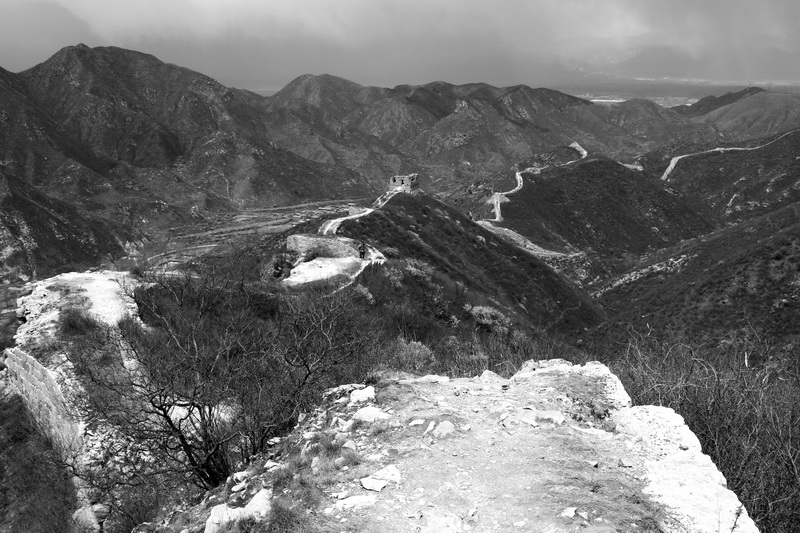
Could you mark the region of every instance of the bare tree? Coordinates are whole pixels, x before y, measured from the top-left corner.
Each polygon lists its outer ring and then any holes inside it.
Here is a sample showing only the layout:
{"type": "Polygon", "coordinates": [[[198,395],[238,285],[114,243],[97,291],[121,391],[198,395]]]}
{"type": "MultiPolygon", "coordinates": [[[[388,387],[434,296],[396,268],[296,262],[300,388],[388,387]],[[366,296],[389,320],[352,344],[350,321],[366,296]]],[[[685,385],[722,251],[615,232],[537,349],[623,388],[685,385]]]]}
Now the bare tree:
{"type": "Polygon", "coordinates": [[[156,279],[134,291],[144,325],[132,318],[120,322],[118,330],[72,337],[70,357],[90,392],[86,412],[110,426],[124,439],[147,451],[148,461],[129,459],[124,482],[137,482],[146,474],[159,474],[180,484],[188,478],[206,489],[223,483],[236,465],[266,447],[269,440],[291,428],[302,410],[311,408],[324,388],[346,381],[364,378],[373,341],[366,313],[355,311],[352,292],[346,290],[331,294],[316,292],[293,295],[270,294],[260,287],[213,272],[201,277],[184,276],[156,279]]]}

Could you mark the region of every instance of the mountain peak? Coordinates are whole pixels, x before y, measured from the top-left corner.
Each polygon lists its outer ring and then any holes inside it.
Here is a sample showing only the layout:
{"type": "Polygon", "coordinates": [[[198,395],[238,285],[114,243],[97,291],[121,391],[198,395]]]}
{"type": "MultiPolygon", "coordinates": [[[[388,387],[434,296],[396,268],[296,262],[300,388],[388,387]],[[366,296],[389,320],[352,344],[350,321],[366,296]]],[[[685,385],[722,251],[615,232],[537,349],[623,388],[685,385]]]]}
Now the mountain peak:
{"type": "Polygon", "coordinates": [[[684,105],[673,107],[672,110],[691,118],[701,116],[720,108],[756,94],[767,91],[759,87],[751,86],[737,92],[729,92],[721,96],[707,96],[690,105],[684,105]]]}

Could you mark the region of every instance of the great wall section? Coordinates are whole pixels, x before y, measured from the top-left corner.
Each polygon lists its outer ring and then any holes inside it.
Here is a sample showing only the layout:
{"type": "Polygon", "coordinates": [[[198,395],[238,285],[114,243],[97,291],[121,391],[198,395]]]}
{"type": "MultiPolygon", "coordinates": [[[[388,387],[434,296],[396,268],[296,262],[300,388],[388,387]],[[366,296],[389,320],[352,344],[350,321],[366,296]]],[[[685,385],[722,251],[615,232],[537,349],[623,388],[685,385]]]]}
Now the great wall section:
{"type": "MultiPolygon", "coordinates": [[[[571,531],[577,526],[584,531],[608,532],[650,512],[662,531],[704,533],[714,531],[749,533],[758,531],[741,504],[681,417],[670,409],[651,406],[633,406],[621,383],[602,363],[591,363],[582,366],[556,361],[530,361],[509,380],[488,372],[470,379],[451,379],[441,376],[390,376],[376,388],[353,384],[328,392],[326,402],[285,438],[313,454],[312,440],[323,434],[344,441],[364,458],[352,474],[354,478],[330,488],[330,504],[324,503],[324,513],[341,521],[343,531],[401,532],[411,527],[431,533],[474,531],[571,531]],[[376,472],[390,468],[397,474],[379,491],[366,488],[376,472]]],[[[80,302],[91,313],[109,322],[132,311],[118,272],[70,273],[34,284],[30,295],[20,299],[20,313],[26,318],[18,338],[22,346],[5,350],[6,380],[23,398],[42,429],[57,443],[58,451],[73,458],[86,446],[73,403],[77,391],[65,368],[65,361],[55,357],[43,365],[27,352],[53,336],[59,310],[80,302]]],[[[207,496],[199,505],[182,512],[197,531],[222,532],[241,519],[263,520],[269,513],[269,487],[282,462],[256,463],[230,477],[227,500],[207,496]]],[[[101,526],[87,500],[81,512],[90,530],[101,526]]],[[[143,525],[138,531],[183,532],[162,523],[143,525]]]]}
{"type": "Polygon", "coordinates": [[[4,351],[4,358],[9,383],[13,390],[23,398],[32,416],[40,429],[48,438],[62,457],[70,457],[79,452],[83,443],[83,428],[74,411],[68,404],[57,381],[57,374],[43,365],[26,352],[18,348],[10,348],[4,351]]]}

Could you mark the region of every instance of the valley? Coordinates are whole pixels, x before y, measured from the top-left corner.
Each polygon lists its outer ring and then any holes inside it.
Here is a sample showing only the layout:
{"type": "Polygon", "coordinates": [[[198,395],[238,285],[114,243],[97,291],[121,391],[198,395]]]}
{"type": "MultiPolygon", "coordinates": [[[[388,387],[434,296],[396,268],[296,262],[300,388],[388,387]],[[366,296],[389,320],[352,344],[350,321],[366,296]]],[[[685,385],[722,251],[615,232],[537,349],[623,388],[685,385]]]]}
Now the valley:
{"type": "MultiPolygon", "coordinates": [[[[191,501],[207,521],[213,505],[235,514],[265,494],[241,488],[257,468],[275,506],[324,521],[339,510],[335,493],[362,489],[345,478],[385,459],[364,456],[369,438],[399,439],[384,455],[410,457],[407,467],[425,477],[414,455],[446,453],[466,473],[475,437],[483,448],[494,444],[492,422],[516,453],[532,430],[537,448],[549,446],[540,426],[576,448],[575,455],[541,454],[550,463],[590,460],[592,445],[604,456],[602,483],[617,497],[643,498],[646,464],[659,450],[643,452],[636,482],[607,439],[637,445],[615,431],[608,397],[582,397],[567,378],[536,392],[514,388],[555,359],[565,375],[599,360],[640,407],[655,404],[687,424],[699,457],[712,457],[739,510],[729,516],[734,530],[740,514],[765,531],[790,531],[800,518],[799,415],[791,399],[800,393],[800,103],[797,93],[751,87],[710,95],[698,87],[641,98],[641,83],[629,89],[640,97],[598,102],[546,88],[442,82],[376,88],[328,74],[300,76],[270,95],[225,86],[207,76],[130,49],[69,45],[28,71],[0,73],[0,343],[26,352],[32,371],[16,351],[3,352],[18,376],[64,387],[64,403],[80,410],[90,438],[109,438],[108,454],[121,470],[84,472],[72,503],[109,531],[176,532],[190,528],[189,522],[172,524],[161,509],[191,501]],[[424,420],[456,422],[463,440],[445,449],[424,433],[405,450],[414,421],[399,403],[378,429],[325,419],[325,427],[307,428],[324,398],[345,383],[426,404],[424,420]],[[520,398],[569,415],[566,424],[528,423],[520,398]],[[491,394],[506,399],[519,424],[477,415],[491,394]],[[92,287],[113,282],[130,312],[119,314],[92,287]],[[14,340],[19,309],[47,326],[14,340]],[[462,380],[442,393],[413,379],[462,380]],[[286,476],[263,465],[278,461],[286,476]]],[[[675,514],[659,514],[646,498],[627,507],[615,531],[672,531],[675,514]],[[630,525],[648,519],[651,529],[630,525]]],[[[559,496],[547,510],[547,530],[611,531],[595,508],[573,523],[555,513],[573,497],[559,496]]],[[[449,531],[496,531],[465,510],[449,531]]],[[[584,478],[573,486],[590,490],[599,507],[608,495],[584,478]]],[[[379,501],[397,524],[408,518],[389,499],[379,501]]],[[[0,491],[0,511],[27,497],[22,487],[10,498],[0,491]]],[[[342,516],[381,530],[374,517],[342,516]]],[[[505,518],[494,509],[480,512],[498,524],[505,518]]],[[[404,487],[399,506],[417,498],[404,487]]],[[[593,477],[597,464],[574,475],[593,477]]],[[[529,481],[523,476],[513,480],[517,491],[529,481]]],[[[549,476],[573,475],[553,466],[549,476]]]]}

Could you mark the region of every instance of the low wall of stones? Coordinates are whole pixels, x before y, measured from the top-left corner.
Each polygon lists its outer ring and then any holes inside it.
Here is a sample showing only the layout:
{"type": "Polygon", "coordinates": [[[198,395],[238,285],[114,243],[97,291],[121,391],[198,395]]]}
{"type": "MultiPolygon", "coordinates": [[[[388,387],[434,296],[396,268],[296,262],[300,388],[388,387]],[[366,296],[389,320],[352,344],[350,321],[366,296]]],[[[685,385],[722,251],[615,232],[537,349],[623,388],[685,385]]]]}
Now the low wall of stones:
{"type": "Polygon", "coordinates": [[[9,382],[15,392],[20,394],[40,429],[51,441],[57,452],[65,459],[79,452],[82,446],[82,425],[65,399],[55,373],[44,366],[26,352],[18,348],[9,348],[4,351],[6,370],[9,382]]]}

